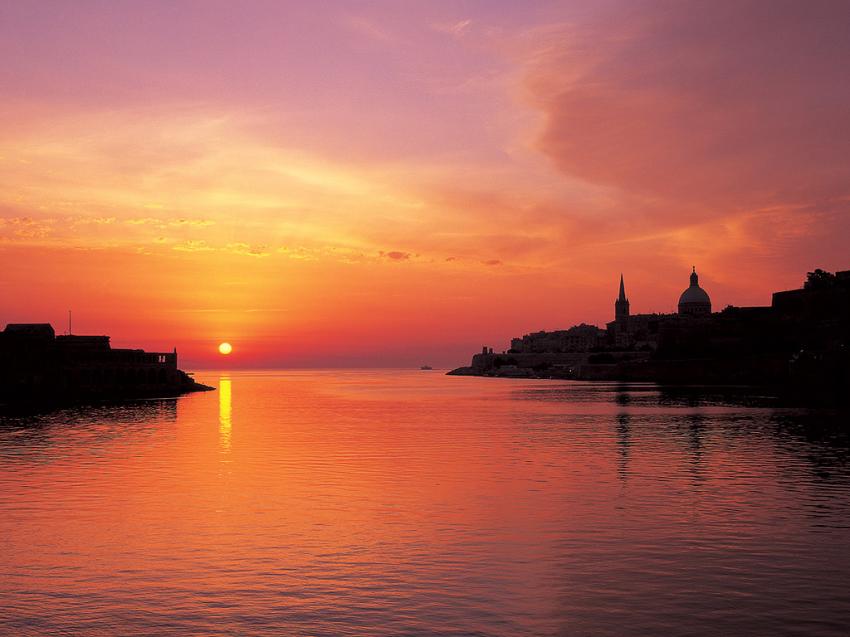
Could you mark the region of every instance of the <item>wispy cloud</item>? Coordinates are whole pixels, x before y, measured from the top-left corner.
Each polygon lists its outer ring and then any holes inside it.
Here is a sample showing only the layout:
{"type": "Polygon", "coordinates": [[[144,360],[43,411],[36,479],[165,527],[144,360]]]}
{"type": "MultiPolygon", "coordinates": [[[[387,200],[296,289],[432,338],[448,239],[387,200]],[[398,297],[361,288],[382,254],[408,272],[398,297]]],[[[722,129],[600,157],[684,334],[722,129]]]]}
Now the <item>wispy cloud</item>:
{"type": "Polygon", "coordinates": [[[470,19],[464,19],[453,22],[433,24],[434,29],[440,32],[448,34],[454,37],[459,38],[463,36],[471,26],[473,21],[470,19]]]}
{"type": "Polygon", "coordinates": [[[375,42],[386,43],[393,43],[397,41],[397,37],[393,34],[385,27],[379,24],[374,20],[361,15],[352,15],[348,14],[343,16],[340,20],[343,26],[357,34],[375,42]]]}
{"type": "Polygon", "coordinates": [[[270,255],[271,253],[266,245],[253,245],[241,242],[231,243],[226,245],[225,249],[231,253],[236,254],[254,257],[265,257],[270,255]]]}
{"type": "Polygon", "coordinates": [[[189,240],[172,246],[173,250],[188,252],[205,252],[214,250],[214,248],[202,240],[189,240]]]}
{"type": "Polygon", "coordinates": [[[407,252],[397,251],[393,251],[383,252],[383,251],[379,253],[381,256],[391,260],[397,261],[408,260],[411,258],[411,254],[407,252]]]}

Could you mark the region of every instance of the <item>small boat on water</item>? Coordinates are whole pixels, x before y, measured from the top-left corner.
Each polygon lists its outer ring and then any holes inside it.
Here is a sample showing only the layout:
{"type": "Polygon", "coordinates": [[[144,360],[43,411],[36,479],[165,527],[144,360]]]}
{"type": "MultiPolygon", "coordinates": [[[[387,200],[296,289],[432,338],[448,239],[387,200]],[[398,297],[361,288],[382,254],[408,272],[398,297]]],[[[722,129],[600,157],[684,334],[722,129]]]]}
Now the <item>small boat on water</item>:
{"type": "Polygon", "coordinates": [[[433,370],[433,367],[432,367],[428,365],[422,365],[419,369],[425,371],[429,370],[433,370]]]}

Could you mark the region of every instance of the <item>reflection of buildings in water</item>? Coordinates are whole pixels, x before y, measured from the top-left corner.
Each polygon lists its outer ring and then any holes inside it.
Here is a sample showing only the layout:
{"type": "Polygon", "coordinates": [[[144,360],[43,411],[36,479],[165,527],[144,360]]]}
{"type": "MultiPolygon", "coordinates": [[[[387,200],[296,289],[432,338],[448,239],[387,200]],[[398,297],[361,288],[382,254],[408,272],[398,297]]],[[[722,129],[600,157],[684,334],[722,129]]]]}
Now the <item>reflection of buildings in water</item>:
{"type": "MultiPolygon", "coordinates": [[[[704,414],[695,413],[688,416],[685,422],[687,427],[687,446],[689,453],[689,465],[694,484],[705,481],[704,472],[703,440],[706,430],[706,418],[704,414]]],[[[624,481],[628,478],[629,472],[630,449],[632,444],[631,435],[632,416],[624,412],[616,415],[616,442],[619,454],[617,468],[618,479],[624,481]]]]}
{"type": "Polygon", "coordinates": [[[690,463],[691,473],[694,483],[705,482],[704,469],[703,446],[703,438],[706,432],[706,418],[705,414],[695,413],[688,416],[688,446],[690,453],[690,463]]]}
{"type": "Polygon", "coordinates": [[[617,444],[619,449],[618,470],[618,477],[624,481],[628,476],[628,468],[630,440],[630,430],[631,416],[626,413],[617,414],[617,444]]]}
{"type": "Polygon", "coordinates": [[[69,446],[69,430],[73,430],[73,444],[84,446],[89,449],[98,449],[122,438],[143,439],[148,437],[167,438],[173,436],[174,428],[160,425],[178,420],[178,399],[161,399],[137,400],[99,405],[83,405],[52,410],[46,413],[3,415],[0,419],[0,447],[13,447],[21,453],[21,458],[42,456],[49,457],[53,446],[69,446]]]}
{"type": "MultiPolygon", "coordinates": [[[[617,443],[619,451],[618,467],[617,472],[620,480],[625,481],[628,476],[629,469],[628,465],[629,461],[630,432],[631,416],[627,413],[621,413],[617,415],[617,443]]],[[[615,402],[618,406],[627,407],[632,401],[627,385],[618,384],[615,389],[615,402]]]]}
{"type": "Polygon", "coordinates": [[[176,421],[177,418],[178,400],[174,399],[166,399],[162,400],[151,401],[156,412],[157,419],[160,420],[176,421]]]}
{"type": "Polygon", "coordinates": [[[4,414],[0,422],[0,428],[20,430],[23,436],[41,430],[50,431],[55,427],[64,428],[70,426],[83,426],[95,423],[107,422],[117,424],[155,424],[161,422],[173,422],[177,420],[178,400],[172,398],[158,399],[131,400],[100,405],[87,405],[61,408],[42,413],[4,414]]]}
{"type": "Polygon", "coordinates": [[[717,390],[702,387],[698,388],[690,387],[680,387],[667,385],[659,387],[659,405],[682,406],[696,408],[709,404],[708,397],[714,394],[717,390]]]}
{"type": "Polygon", "coordinates": [[[847,427],[847,413],[818,410],[803,410],[795,412],[778,412],[770,415],[770,433],[784,453],[794,456],[800,455],[806,460],[813,481],[824,487],[846,489],[850,482],[850,431],[847,427]]]}
{"type": "Polygon", "coordinates": [[[231,446],[232,414],[232,392],[231,379],[228,377],[220,377],[219,382],[219,439],[220,447],[225,451],[229,451],[231,446]]]}
{"type": "Polygon", "coordinates": [[[85,423],[94,421],[126,424],[137,423],[153,423],[165,421],[176,421],[179,400],[172,398],[154,399],[133,400],[121,403],[115,403],[96,407],[84,406],[61,410],[53,412],[43,418],[48,421],[56,421],[60,423],[85,423]]]}

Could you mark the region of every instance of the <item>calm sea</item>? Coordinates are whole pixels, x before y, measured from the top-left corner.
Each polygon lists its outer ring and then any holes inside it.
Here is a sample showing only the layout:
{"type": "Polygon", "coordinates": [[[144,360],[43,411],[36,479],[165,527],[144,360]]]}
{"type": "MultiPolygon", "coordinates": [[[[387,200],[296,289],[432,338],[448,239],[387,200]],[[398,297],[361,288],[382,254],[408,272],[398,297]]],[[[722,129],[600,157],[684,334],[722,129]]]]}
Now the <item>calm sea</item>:
{"type": "Polygon", "coordinates": [[[439,372],[379,371],[198,374],[220,390],[171,400],[67,410],[35,418],[2,420],[0,434],[0,633],[7,635],[542,635],[671,636],[675,635],[850,635],[850,426],[839,414],[773,408],[768,397],[743,397],[730,403],[714,396],[663,391],[653,386],[448,377],[439,372]]]}

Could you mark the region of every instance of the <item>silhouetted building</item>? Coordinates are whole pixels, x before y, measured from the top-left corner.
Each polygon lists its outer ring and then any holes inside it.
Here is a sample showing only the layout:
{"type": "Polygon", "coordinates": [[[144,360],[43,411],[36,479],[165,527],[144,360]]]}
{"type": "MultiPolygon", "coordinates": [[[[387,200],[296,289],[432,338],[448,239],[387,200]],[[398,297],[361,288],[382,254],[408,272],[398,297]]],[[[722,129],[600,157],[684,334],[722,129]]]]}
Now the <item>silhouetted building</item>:
{"type": "MultiPolygon", "coordinates": [[[[681,296],[679,302],[679,313],[668,313],[630,314],[630,302],[625,290],[624,275],[620,278],[618,295],[614,303],[614,320],[607,323],[605,330],[589,325],[583,324],[564,330],[535,332],[511,340],[510,353],[554,353],[585,352],[602,349],[623,351],[632,350],[653,351],[657,348],[663,327],[671,321],[678,321],[683,318],[692,319],[711,315],[711,304],[708,294],[698,285],[698,277],[694,269],[691,275],[691,285],[681,296]]],[[[484,349],[483,354],[493,353],[484,349]]]]}
{"type": "Polygon", "coordinates": [[[772,298],[772,307],[779,314],[787,317],[792,316],[808,320],[828,320],[838,318],[847,318],[850,313],[850,271],[840,271],[833,274],[820,270],[816,270],[809,274],[803,289],[775,292],[772,298]]]}
{"type": "Polygon", "coordinates": [[[98,398],[175,395],[183,392],[205,389],[177,367],[177,350],[167,353],[149,352],[139,349],[111,349],[108,336],[56,335],[50,324],[9,324],[0,334],[0,404],[24,401],[49,403],[88,398],[98,398]]]}
{"type": "Polygon", "coordinates": [[[615,303],[615,320],[625,322],[629,316],[630,305],[625,293],[623,274],[621,277],[619,289],[619,295],[615,303]]]}
{"type": "Polygon", "coordinates": [[[585,380],[618,380],[651,381],[675,384],[768,385],[808,402],[823,400],[831,402],[849,401],[850,394],[850,270],[833,273],[817,270],[809,273],[802,289],[774,293],[771,307],[730,307],[712,314],[710,296],[701,287],[694,267],[689,288],[681,295],[677,314],[631,314],[622,274],[613,319],[604,330],[584,324],[565,330],[532,333],[511,341],[511,351],[495,355],[491,347],[473,357],[470,366],[452,370],[454,374],[540,378],[573,378],[585,380]]]}
{"type": "Polygon", "coordinates": [[[663,322],[677,316],[672,314],[630,314],[630,305],[625,292],[623,275],[621,274],[619,293],[618,299],[615,303],[615,320],[606,324],[606,345],[610,348],[623,350],[634,349],[654,350],[657,344],[660,326],[663,322]]]}
{"type": "Polygon", "coordinates": [[[3,332],[3,334],[23,340],[34,341],[52,341],[55,336],[55,332],[50,324],[45,323],[41,324],[7,324],[3,332]]]}
{"type": "Polygon", "coordinates": [[[619,347],[628,347],[631,341],[629,333],[631,324],[630,313],[630,304],[625,292],[624,279],[623,275],[621,274],[618,297],[614,303],[615,309],[615,317],[614,321],[607,324],[607,335],[609,343],[619,347]]]}
{"type": "Polygon", "coordinates": [[[709,295],[699,285],[698,277],[694,266],[690,279],[690,285],[682,294],[679,299],[678,308],[679,314],[685,316],[705,316],[711,314],[711,304],[709,295]]]}
{"type": "Polygon", "coordinates": [[[581,324],[568,329],[549,332],[543,331],[527,334],[520,338],[512,338],[510,353],[547,353],[586,352],[596,348],[603,343],[606,335],[605,331],[591,325],[581,324]]]}

